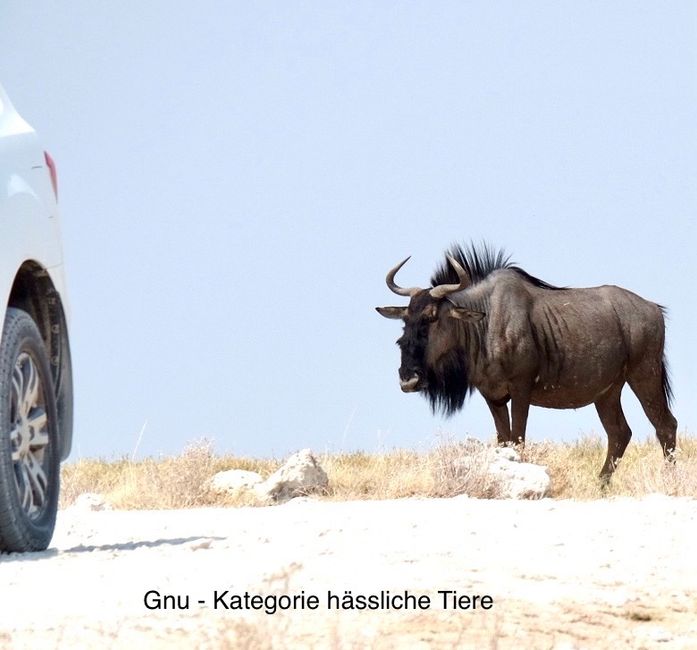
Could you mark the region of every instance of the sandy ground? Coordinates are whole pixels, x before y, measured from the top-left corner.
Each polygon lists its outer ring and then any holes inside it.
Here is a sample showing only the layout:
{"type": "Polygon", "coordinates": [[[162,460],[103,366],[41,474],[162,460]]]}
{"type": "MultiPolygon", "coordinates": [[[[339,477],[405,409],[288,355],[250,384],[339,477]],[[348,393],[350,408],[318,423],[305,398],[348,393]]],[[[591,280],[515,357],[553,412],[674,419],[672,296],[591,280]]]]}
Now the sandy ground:
{"type": "Polygon", "coordinates": [[[0,556],[2,580],[0,646],[18,648],[142,647],[259,648],[269,647],[386,648],[697,648],[697,500],[656,496],[639,499],[617,499],[589,502],[559,501],[490,501],[462,498],[333,503],[298,500],[277,507],[167,511],[93,512],[70,509],[62,511],[51,548],[44,553],[0,556]],[[342,598],[348,590],[354,598],[389,591],[390,595],[422,597],[423,609],[343,610],[327,593],[342,598]],[[270,607],[281,594],[297,595],[296,608],[270,613],[253,609],[225,609],[246,592],[263,596],[270,607]],[[148,609],[144,603],[147,591],[170,595],[167,609],[148,609]],[[457,608],[438,591],[456,592],[463,599],[457,608]],[[317,597],[317,609],[311,609],[311,596],[317,597]]]}

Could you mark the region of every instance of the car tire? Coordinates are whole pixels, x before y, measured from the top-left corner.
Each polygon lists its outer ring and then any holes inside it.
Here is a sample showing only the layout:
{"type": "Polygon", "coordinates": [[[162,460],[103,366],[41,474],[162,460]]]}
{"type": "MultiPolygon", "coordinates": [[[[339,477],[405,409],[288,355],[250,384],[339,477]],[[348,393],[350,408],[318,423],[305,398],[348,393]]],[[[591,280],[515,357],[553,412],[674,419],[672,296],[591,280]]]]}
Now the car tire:
{"type": "Polygon", "coordinates": [[[59,491],[60,456],[56,405],[47,352],[35,322],[25,311],[8,307],[0,343],[0,550],[8,552],[44,551],[49,545],[55,525],[59,491]]]}

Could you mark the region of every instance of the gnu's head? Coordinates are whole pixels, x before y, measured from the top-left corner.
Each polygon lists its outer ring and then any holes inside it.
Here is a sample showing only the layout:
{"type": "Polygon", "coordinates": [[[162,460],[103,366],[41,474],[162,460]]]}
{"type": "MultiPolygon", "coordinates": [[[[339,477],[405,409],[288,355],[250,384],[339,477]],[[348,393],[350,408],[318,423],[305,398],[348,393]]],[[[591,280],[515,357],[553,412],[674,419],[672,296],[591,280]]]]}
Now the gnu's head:
{"type": "Polygon", "coordinates": [[[447,299],[450,295],[470,287],[471,281],[467,271],[449,254],[448,259],[459,280],[456,284],[442,284],[428,289],[399,287],[394,280],[396,274],[410,258],[408,257],[389,271],[386,277],[386,282],[389,289],[396,294],[411,298],[407,307],[392,306],[375,308],[382,316],[392,319],[400,319],[404,321],[404,333],[397,342],[401,351],[401,365],[399,369],[400,387],[405,392],[427,391],[429,380],[429,369],[451,350],[453,345],[451,324],[453,318],[473,322],[481,319],[484,314],[457,307],[447,299]]]}

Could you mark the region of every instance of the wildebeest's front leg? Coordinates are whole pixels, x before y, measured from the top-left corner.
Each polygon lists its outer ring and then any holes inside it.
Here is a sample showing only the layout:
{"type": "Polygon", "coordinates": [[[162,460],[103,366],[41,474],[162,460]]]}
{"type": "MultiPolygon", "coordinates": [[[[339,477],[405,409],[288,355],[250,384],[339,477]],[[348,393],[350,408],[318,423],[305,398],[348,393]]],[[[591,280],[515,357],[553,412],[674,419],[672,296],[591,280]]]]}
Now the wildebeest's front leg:
{"type": "Polygon", "coordinates": [[[503,445],[511,441],[511,430],[508,406],[507,405],[508,400],[492,400],[485,398],[487,404],[492,414],[496,429],[498,444],[503,445]]]}
{"type": "Polygon", "coordinates": [[[525,444],[526,428],[530,404],[530,391],[526,390],[512,393],[511,400],[511,409],[512,431],[511,441],[515,444],[525,444]]]}

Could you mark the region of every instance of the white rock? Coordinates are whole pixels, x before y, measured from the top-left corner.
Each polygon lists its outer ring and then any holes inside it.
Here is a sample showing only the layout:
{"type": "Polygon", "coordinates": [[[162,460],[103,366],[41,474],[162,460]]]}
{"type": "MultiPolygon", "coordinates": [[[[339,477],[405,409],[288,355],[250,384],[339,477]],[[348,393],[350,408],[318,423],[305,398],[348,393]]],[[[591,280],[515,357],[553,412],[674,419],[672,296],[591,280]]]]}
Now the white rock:
{"type": "Polygon", "coordinates": [[[514,447],[484,447],[479,450],[475,449],[452,462],[457,475],[465,479],[465,490],[468,479],[478,486],[483,482],[491,487],[493,492],[501,498],[528,499],[541,499],[549,493],[551,482],[547,469],[540,465],[522,462],[519,452],[514,447]]]}
{"type": "Polygon", "coordinates": [[[304,449],[291,456],[282,467],[264,481],[255,487],[255,492],[263,498],[272,499],[276,501],[284,501],[299,496],[304,496],[327,486],[328,480],[325,472],[309,449],[304,449]]]}
{"type": "Polygon", "coordinates": [[[235,469],[219,472],[213,476],[210,482],[210,488],[216,492],[232,494],[242,490],[250,490],[263,481],[262,477],[258,473],[250,471],[235,469]]]}
{"type": "Polygon", "coordinates": [[[495,447],[493,450],[493,455],[495,460],[503,459],[512,462],[520,462],[521,460],[520,455],[516,449],[512,447],[495,447]]]}
{"type": "Polygon", "coordinates": [[[525,499],[541,499],[549,493],[551,481],[546,468],[536,464],[511,461],[500,457],[489,465],[488,472],[496,477],[500,482],[500,494],[502,498],[525,499]]]}
{"type": "Polygon", "coordinates": [[[70,507],[78,510],[91,511],[95,511],[112,510],[111,506],[101,494],[95,493],[83,493],[78,496],[70,507]]]}

